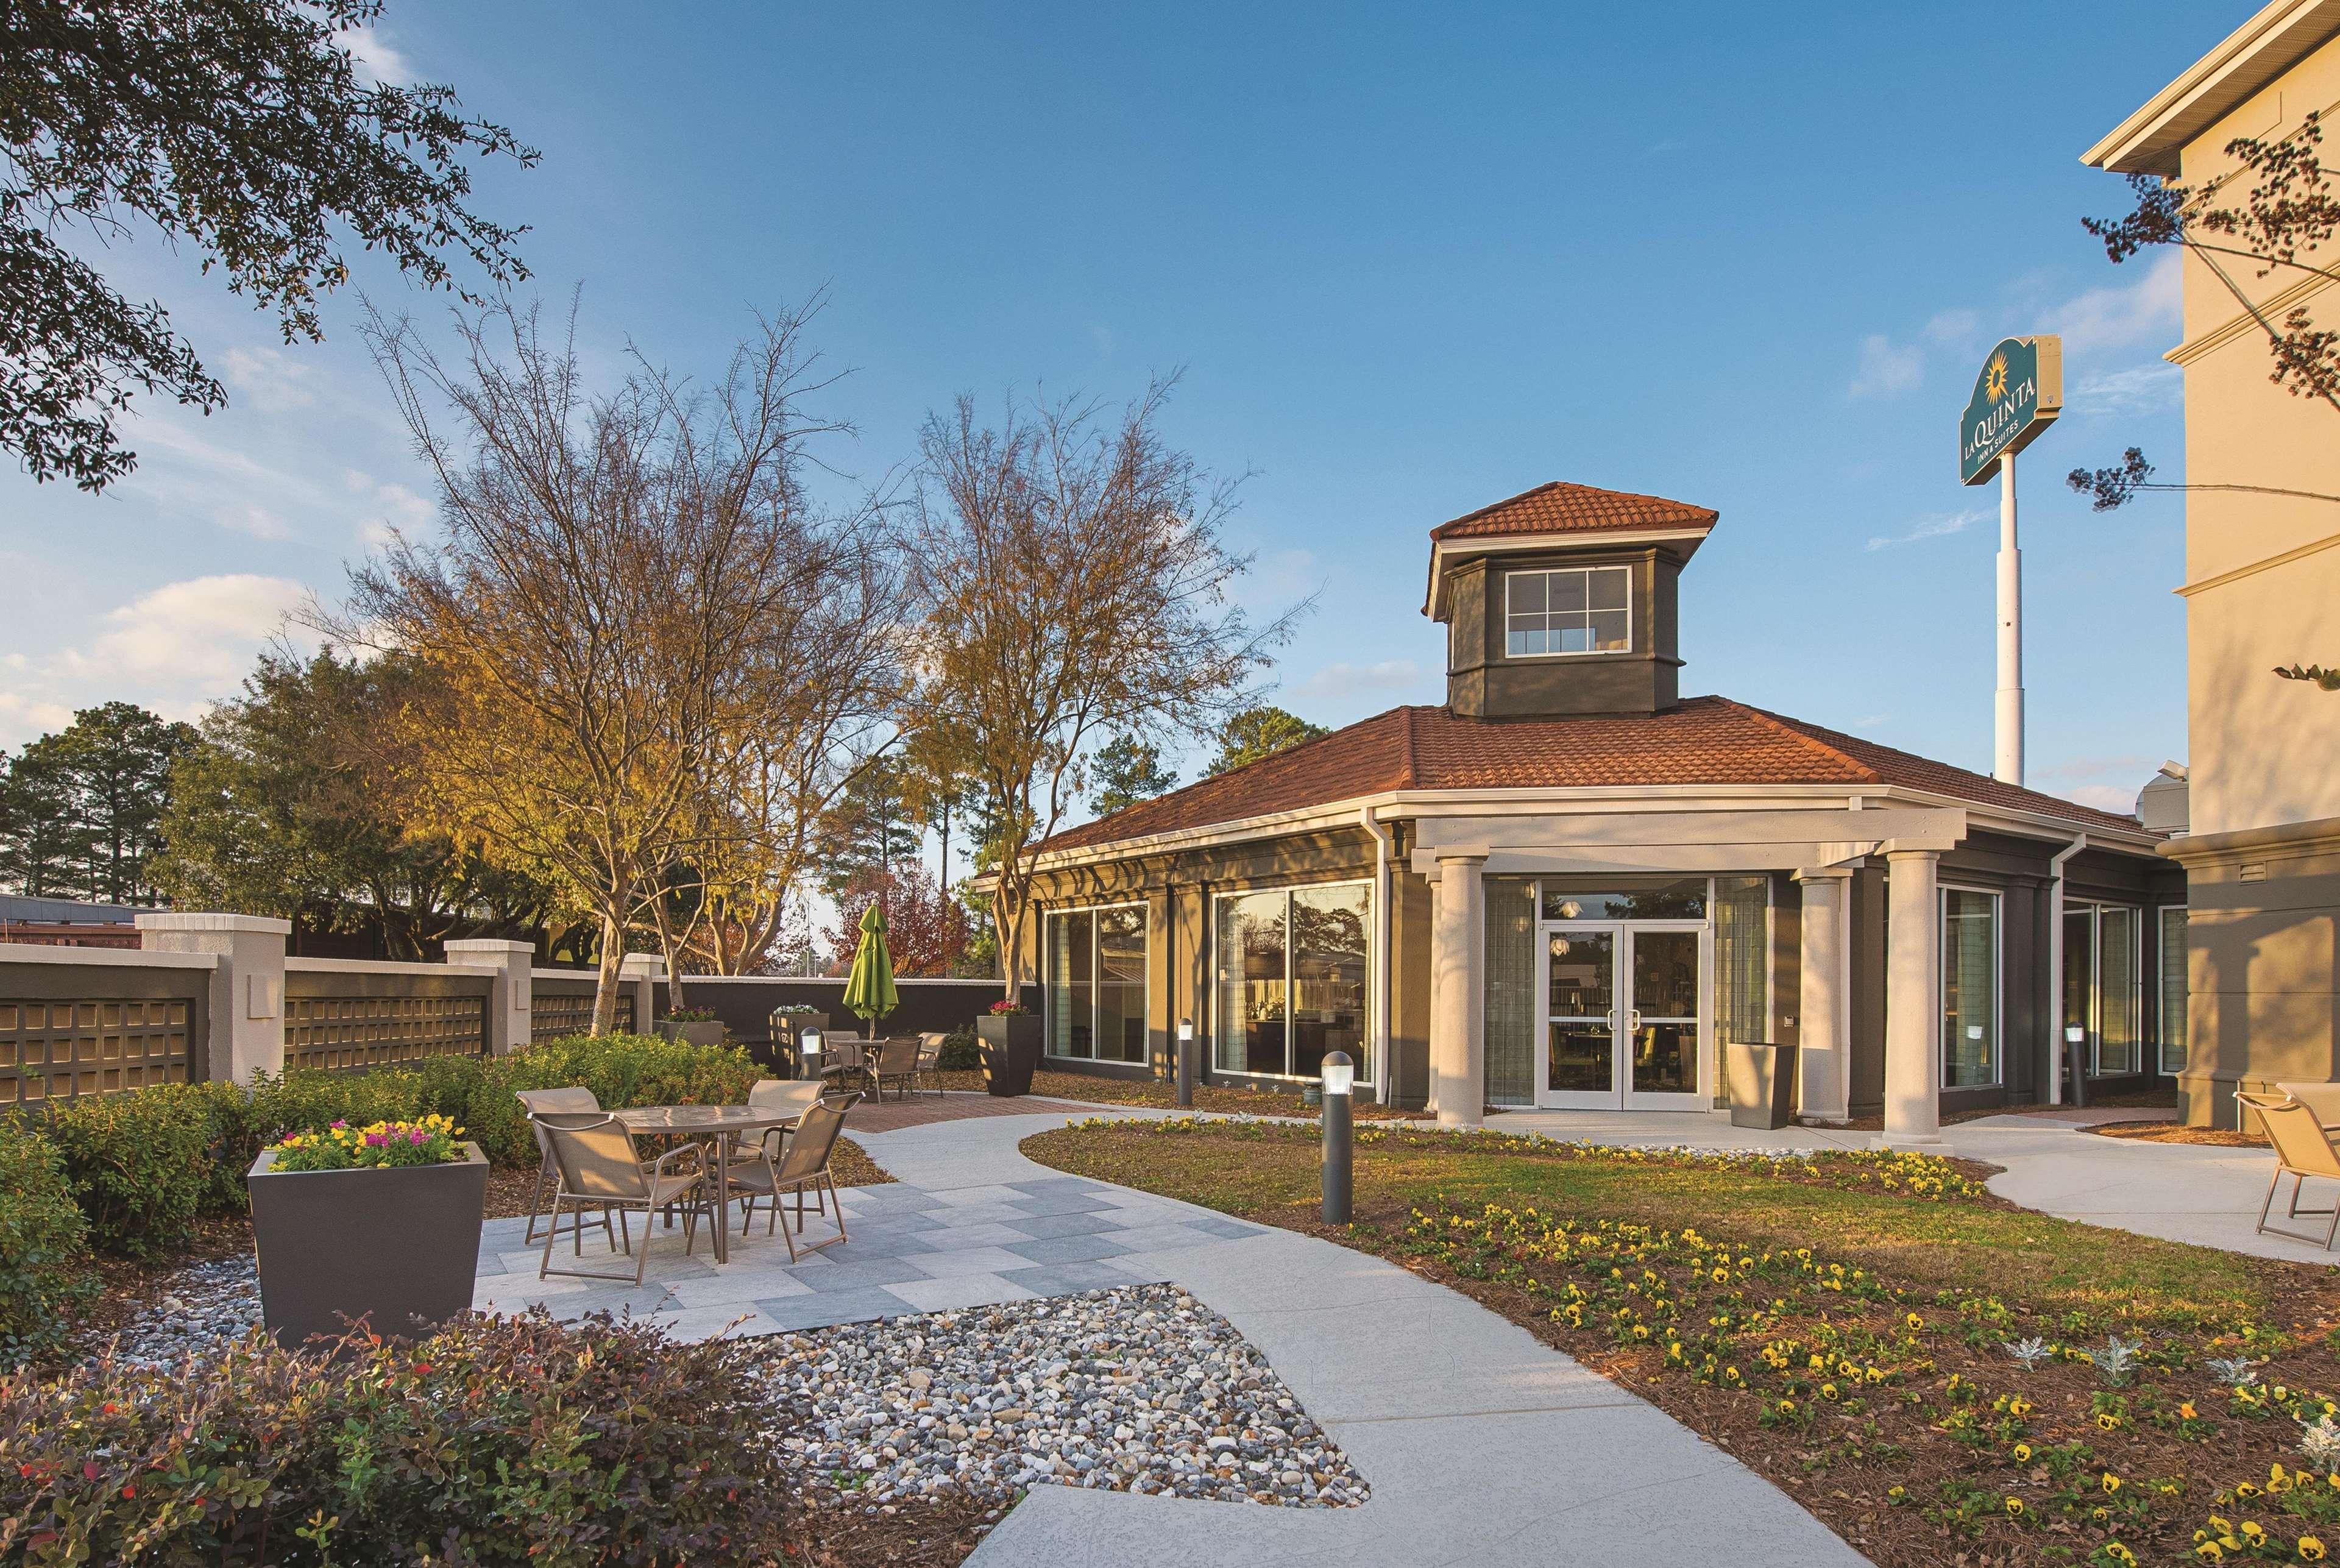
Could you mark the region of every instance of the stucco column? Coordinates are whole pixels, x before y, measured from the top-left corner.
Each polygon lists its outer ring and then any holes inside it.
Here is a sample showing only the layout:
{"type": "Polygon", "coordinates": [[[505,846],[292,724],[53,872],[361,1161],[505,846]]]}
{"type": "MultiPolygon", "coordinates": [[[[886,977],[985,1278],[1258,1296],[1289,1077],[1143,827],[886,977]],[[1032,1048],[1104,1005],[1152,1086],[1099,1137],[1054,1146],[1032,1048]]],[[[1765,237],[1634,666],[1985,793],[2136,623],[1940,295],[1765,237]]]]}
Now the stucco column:
{"type": "Polygon", "coordinates": [[[620,988],[634,998],[633,1032],[644,1035],[652,1033],[657,1014],[654,1007],[656,984],[664,973],[665,962],[661,955],[629,954],[620,958],[620,988]]]}
{"type": "Polygon", "coordinates": [[[156,951],[214,954],[222,959],[213,974],[206,1041],[208,1077],[249,1085],[257,1074],[281,1075],[284,1065],[284,978],[289,921],[279,918],[216,913],[148,912],[136,916],[143,949],[156,951]]]}
{"type": "Polygon", "coordinates": [[[1889,849],[1889,924],[1887,1029],[1884,1092],[1884,1129],[1879,1147],[1908,1148],[1938,1146],[1940,1066],[1939,1061],[1938,969],[1941,940],[1937,877],[1938,850],[1889,849]]]}
{"type": "Polygon", "coordinates": [[[499,1056],[530,1044],[532,1037],[532,984],[534,948],[530,943],[502,938],[449,939],[442,945],[448,964],[498,970],[489,1001],[486,1030],[491,1053],[499,1056]]]}
{"type": "Polygon", "coordinates": [[[1850,1053],[1846,941],[1849,871],[1838,867],[1797,871],[1795,878],[1801,889],[1799,1015],[1799,1114],[1806,1117],[1841,1121],[1849,1116],[1850,1053]]]}
{"type": "Polygon", "coordinates": [[[1431,963],[1430,1105],[1441,1125],[1474,1127],[1482,1123],[1484,1101],[1483,1060],[1483,987],[1480,961],[1483,924],[1483,854],[1439,855],[1439,877],[1433,887],[1431,963]]]}

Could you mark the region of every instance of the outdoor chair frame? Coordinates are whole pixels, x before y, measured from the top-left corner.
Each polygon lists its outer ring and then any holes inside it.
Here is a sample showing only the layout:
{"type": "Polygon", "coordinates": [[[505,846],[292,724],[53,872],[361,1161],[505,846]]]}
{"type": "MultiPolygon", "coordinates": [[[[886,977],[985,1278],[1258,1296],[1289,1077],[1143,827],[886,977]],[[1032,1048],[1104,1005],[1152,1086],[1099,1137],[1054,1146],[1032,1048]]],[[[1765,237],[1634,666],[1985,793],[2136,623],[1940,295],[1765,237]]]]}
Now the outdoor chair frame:
{"type": "Polygon", "coordinates": [[[941,1032],[925,1031],[917,1036],[919,1042],[917,1070],[919,1074],[930,1077],[935,1093],[940,1097],[947,1094],[939,1057],[948,1036],[941,1032]]]}
{"type": "Polygon", "coordinates": [[[925,1054],[924,1042],[917,1037],[887,1038],[877,1042],[876,1061],[870,1071],[876,1082],[878,1098],[882,1101],[885,1088],[889,1083],[897,1087],[897,1097],[905,1101],[915,1086],[925,1054]]]}
{"type": "Polygon", "coordinates": [[[728,1174],[732,1189],[743,1198],[742,1236],[749,1233],[756,1201],[760,1197],[768,1206],[768,1236],[776,1227],[788,1246],[792,1265],[802,1255],[848,1240],[841,1203],[835,1205],[836,1235],[799,1246],[805,1223],[805,1196],[809,1187],[817,1213],[827,1218],[837,1196],[830,1161],[848,1109],[858,1097],[848,1097],[841,1104],[827,1096],[806,1110],[787,1139],[785,1150],[776,1160],[770,1151],[776,1135],[768,1135],[759,1146],[760,1157],[734,1162],[728,1174]],[[778,1225],[782,1193],[794,1194],[795,1229],[778,1225]]]}
{"type": "Polygon", "coordinates": [[[2333,1216],[2320,1245],[2328,1251],[2340,1233],[2340,1198],[2332,1208],[2300,1208],[2299,1200],[2304,1181],[2311,1176],[2340,1182],[2340,1156],[2313,1107],[2292,1097],[2238,1091],[2236,1097],[2242,1108],[2256,1113],[2274,1150],[2276,1164],[2257,1225],[2257,1232],[2304,1241],[2317,1240],[2311,1236],[2268,1226],[2267,1220],[2279,1183],[2285,1174],[2294,1177],[2294,1188],[2287,1206],[2287,1219],[2314,1215],[2333,1216]]]}
{"type": "MultiPolygon", "coordinates": [[[[515,1096],[529,1118],[540,1151],[540,1165],[523,1240],[528,1246],[536,1244],[536,1226],[544,1214],[547,1198],[557,1186],[558,1172],[550,1140],[542,1125],[536,1119],[540,1113],[563,1114],[598,1114],[602,1110],[592,1089],[581,1087],[516,1091],[515,1096]]],[[[610,1217],[605,1209],[600,1223],[606,1233],[610,1229],[610,1217]]],[[[582,1210],[573,1219],[577,1226],[586,1224],[582,1210]]]]}
{"type": "MultiPolygon", "coordinates": [[[[572,1204],[616,1212],[620,1232],[612,1246],[635,1254],[637,1265],[630,1280],[638,1286],[643,1281],[655,1214],[680,1207],[684,1212],[686,1257],[694,1250],[697,1218],[703,1211],[713,1226],[725,1222],[715,1209],[707,1177],[705,1146],[696,1143],[681,1145],[652,1161],[643,1161],[636,1148],[633,1131],[613,1114],[547,1114],[539,1120],[549,1135],[559,1173],[551,1229],[545,1239],[539,1278],[553,1275],[626,1281],[629,1275],[579,1269],[552,1270],[550,1263],[561,1208],[572,1204]],[[645,1216],[643,1246],[633,1248],[624,1215],[637,1208],[645,1216]]],[[[582,1226],[572,1226],[576,1256],[582,1258],[582,1226]]]]}

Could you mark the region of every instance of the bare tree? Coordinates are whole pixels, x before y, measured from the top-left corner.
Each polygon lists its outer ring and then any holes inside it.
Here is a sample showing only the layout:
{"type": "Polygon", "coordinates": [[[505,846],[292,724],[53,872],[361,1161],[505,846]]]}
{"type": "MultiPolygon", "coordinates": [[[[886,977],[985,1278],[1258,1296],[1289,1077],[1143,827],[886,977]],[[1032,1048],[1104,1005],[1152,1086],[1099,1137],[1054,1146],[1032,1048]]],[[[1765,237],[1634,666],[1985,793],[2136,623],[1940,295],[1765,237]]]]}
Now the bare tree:
{"type": "Polygon", "coordinates": [[[969,397],[925,424],[908,576],[918,623],[916,660],[923,682],[917,714],[923,747],[980,783],[999,825],[992,910],[1006,995],[1014,999],[1022,982],[1022,941],[1038,847],[1083,793],[1083,762],[1093,743],[1114,732],[1145,737],[1210,729],[1249,697],[1249,684],[1305,606],[1256,627],[1227,590],[1251,563],[1221,539],[1234,491],[1165,442],[1157,423],[1173,382],[1159,380],[1115,417],[1091,402],[1011,402],[996,428],[982,423],[969,397]]]}
{"type": "Polygon", "coordinates": [[[437,700],[408,709],[414,807],[422,822],[549,878],[602,928],[594,1030],[611,1028],[625,938],[655,879],[683,853],[724,837],[704,805],[732,749],[798,700],[796,634],[818,619],[845,563],[883,543],[874,506],[840,520],[814,511],[801,484],[807,442],[844,427],[808,418],[802,403],[827,386],[803,341],[810,311],[781,313],[737,350],[720,382],[699,392],[634,352],[632,372],[607,396],[588,393],[575,345],[574,306],[565,336],[545,335],[537,313],[505,303],[458,317],[461,352],[443,361],[407,322],[369,317],[368,339],[439,491],[440,536],[396,538],[380,558],[352,572],[350,608],[334,630],[398,646],[442,674],[437,700]]]}

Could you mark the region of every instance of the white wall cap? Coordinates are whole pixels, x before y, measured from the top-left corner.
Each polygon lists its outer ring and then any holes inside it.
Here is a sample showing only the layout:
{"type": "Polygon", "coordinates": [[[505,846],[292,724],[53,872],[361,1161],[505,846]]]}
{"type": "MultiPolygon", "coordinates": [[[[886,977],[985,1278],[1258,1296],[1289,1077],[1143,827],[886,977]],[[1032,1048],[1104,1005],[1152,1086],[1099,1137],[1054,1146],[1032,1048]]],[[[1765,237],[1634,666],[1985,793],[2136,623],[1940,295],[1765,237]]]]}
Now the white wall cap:
{"type": "Polygon", "coordinates": [[[484,954],[534,954],[534,943],[501,938],[461,938],[446,940],[442,945],[446,951],[484,954]]]}
{"type": "Polygon", "coordinates": [[[211,932],[259,933],[290,936],[292,922],[277,918],[210,912],[144,911],[135,917],[139,929],[164,932],[211,932]]]}
{"type": "Polygon", "coordinates": [[[193,969],[215,969],[224,961],[220,954],[73,947],[0,942],[0,964],[193,969]]]}

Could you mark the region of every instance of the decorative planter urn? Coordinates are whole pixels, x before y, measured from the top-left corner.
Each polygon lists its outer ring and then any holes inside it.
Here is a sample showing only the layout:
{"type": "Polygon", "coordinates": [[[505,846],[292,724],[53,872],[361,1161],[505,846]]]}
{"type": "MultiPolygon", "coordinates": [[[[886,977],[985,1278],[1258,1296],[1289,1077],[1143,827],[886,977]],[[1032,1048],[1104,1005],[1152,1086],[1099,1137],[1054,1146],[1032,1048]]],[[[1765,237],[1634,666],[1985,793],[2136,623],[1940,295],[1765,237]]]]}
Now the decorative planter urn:
{"type": "Polygon", "coordinates": [[[670,1019],[659,1019],[655,1025],[656,1033],[665,1037],[697,1046],[721,1046],[726,1040],[726,1026],[719,1020],[698,1021],[678,1021],[670,1019]]]}
{"type": "Polygon", "coordinates": [[[1026,1096],[1042,1053],[1042,1021],[1036,1014],[985,1015],[977,1019],[982,1068],[988,1094],[998,1097],[1026,1096]]]}
{"type": "Polygon", "coordinates": [[[285,1346],[297,1347],[313,1336],[339,1337],[359,1318],[384,1335],[413,1335],[471,1307],[477,1269],[489,1166],[477,1143],[465,1142],[465,1160],[439,1165],[302,1172],[273,1171],[274,1150],[263,1151],[246,1175],[265,1325],[285,1346]]]}

